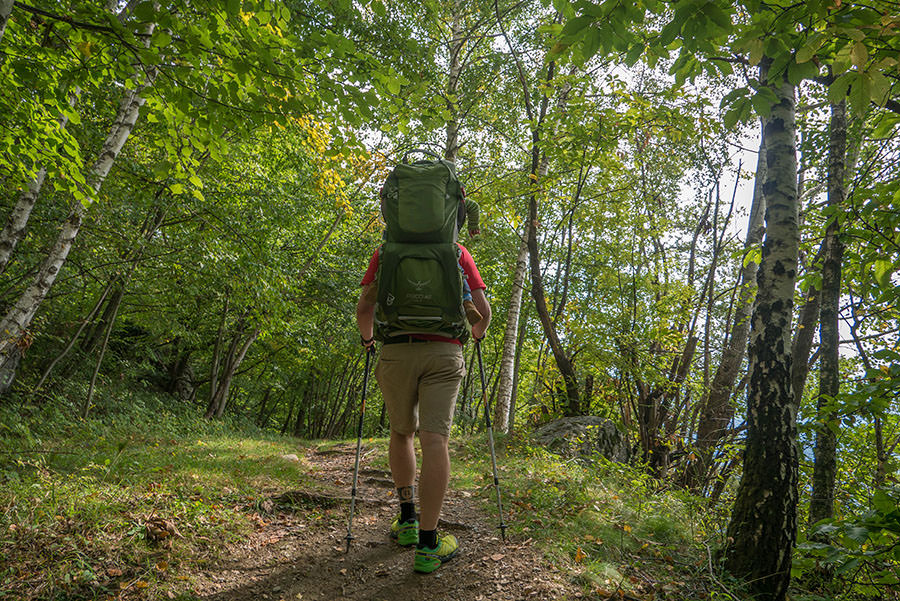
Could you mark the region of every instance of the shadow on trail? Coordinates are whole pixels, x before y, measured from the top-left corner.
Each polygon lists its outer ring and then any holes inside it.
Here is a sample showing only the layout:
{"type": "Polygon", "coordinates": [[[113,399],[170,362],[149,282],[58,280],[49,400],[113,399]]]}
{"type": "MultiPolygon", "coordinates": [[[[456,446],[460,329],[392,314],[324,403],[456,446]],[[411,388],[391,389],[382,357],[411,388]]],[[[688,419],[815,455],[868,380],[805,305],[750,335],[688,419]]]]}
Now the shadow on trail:
{"type": "MultiPolygon", "coordinates": [[[[387,535],[389,525],[395,515],[396,505],[383,475],[372,469],[360,482],[359,496],[372,500],[357,507],[350,553],[345,553],[346,520],[348,509],[347,503],[327,509],[278,514],[249,539],[197,575],[200,581],[194,591],[195,599],[206,601],[301,601],[305,600],[406,601],[425,599],[432,601],[509,601],[527,599],[553,600],[574,598],[576,590],[561,573],[551,568],[529,542],[501,542],[492,521],[480,511],[477,500],[466,493],[449,492],[439,528],[458,536],[461,553],[434,573],[425,576],[412,570],[414,549],[397,546],[387,535]]],[[[331,485],[346,472],[349,456],[309,457],[315,465],[316,477],[331,485]]]]}

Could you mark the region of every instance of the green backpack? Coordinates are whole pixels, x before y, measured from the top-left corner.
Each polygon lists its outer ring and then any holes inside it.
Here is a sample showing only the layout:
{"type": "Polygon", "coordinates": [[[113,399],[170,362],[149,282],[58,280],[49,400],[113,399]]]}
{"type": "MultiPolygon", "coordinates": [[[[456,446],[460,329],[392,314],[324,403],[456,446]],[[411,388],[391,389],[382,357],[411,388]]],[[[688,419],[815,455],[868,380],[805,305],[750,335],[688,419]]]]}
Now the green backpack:
{"type": "Polygon", "coordinates": [[[457,221],[463,208],[464,191],[456,177],[454,164],[426,151],[416,150],[432,156],[436,159],[407,162],[408,152],[389,175],[380,194],[384,218],[386,223],[385,240],[379,250],[375,320],[375,338],[382,341],[393,336],[424,333],[441,335],[466,341],[470,329],[462,306],[463,276],[458,263],[462,251],[457,244],[457,221]]]}

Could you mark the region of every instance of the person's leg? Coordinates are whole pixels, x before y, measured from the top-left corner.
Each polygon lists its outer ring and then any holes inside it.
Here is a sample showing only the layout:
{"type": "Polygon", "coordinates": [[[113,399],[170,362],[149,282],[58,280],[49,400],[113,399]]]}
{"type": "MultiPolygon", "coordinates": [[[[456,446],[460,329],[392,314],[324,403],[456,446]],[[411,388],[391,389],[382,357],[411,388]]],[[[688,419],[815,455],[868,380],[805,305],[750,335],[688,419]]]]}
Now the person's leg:
{"type": "Polygon", "coordinates": [[[452,535],[437,536],[437,526],[444,498],[448,487],[450,467],[448,444],[455,404],[460,383],[465,373],[465,366],[460,345],[436,342],[429,344],[427,350],[423,348],[423,355],[427,354],[427,366],[419,383],[419,405],[420,425],[419,434],[423,457],[419,481],[419,494],[421,514],[419,541],[414,559],[414,571],[427,573],[432,572],[456,555],[459,549],[458,540],[452,535]]]}
{"type": "Polygon", "coordinates": [[[404,349],[405,345],[389,345],[384,347],[375,374],[380,386],[390,422],[391,432],[389,447],[389,463],[400,506],[400,516],[391,524],[390,535],[402,545],[412,545],[418,542],[418,524],[416,520],[414,490],[416,467],[414,437],[417,426],[416,392],[417,378],[413,364],[409,359],[410,349],[404,349]]]}
{"type": "Polygon", "coordinates": [[[392,430],[389,445],[389,462],[401,510],[400,523],[415,520],[415,509],[414,488],[416,469],[416,461],[414,445],[414,434],[405,435],[392,430]]]}
{"type": "Polygon", "coordinates": [[[420,431],[419,435],[422,451],[422,468],[419,483],[420,517],[420,529],[428,531],[436,530],[445,494],[449,483],[450,465],[448,446],[448,437],[434,432],[420,431]]]}

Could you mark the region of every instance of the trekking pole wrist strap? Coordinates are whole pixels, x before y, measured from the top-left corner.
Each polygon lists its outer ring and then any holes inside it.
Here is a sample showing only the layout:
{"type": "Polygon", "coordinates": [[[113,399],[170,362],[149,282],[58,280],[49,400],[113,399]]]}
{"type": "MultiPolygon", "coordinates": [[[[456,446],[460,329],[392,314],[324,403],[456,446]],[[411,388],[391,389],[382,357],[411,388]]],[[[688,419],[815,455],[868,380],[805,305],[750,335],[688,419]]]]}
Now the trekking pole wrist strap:
{"type": "Polygon", "coordinates": [[[374,341],[374,337],[370,338],[367,339],[362,336],[360,336],[360,340],[363,345],[366,346],[373,342],[374,341]]]}

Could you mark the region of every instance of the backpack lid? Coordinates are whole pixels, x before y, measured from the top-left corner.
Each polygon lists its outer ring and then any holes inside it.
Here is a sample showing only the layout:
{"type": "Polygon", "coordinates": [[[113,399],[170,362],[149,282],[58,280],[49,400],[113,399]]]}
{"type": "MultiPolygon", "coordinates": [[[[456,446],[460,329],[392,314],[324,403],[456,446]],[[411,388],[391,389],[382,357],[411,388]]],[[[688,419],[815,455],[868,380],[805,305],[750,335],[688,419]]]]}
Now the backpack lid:
{"type": "Polygon", "coordinates": [[[385,240],[390,242],[423,243],[456,242],[457,236],[457,218],[461,200],[461,187],[455,176],[455,165],[439,157],[435,160],[421,160],[411,163],[406,162],[411,152],[422,152],[435,156],[431,151],[417,150],[404,154],[404,162],[399,163],[390,174],[381,192],[382,211],[386,224],[385,240]]]}

